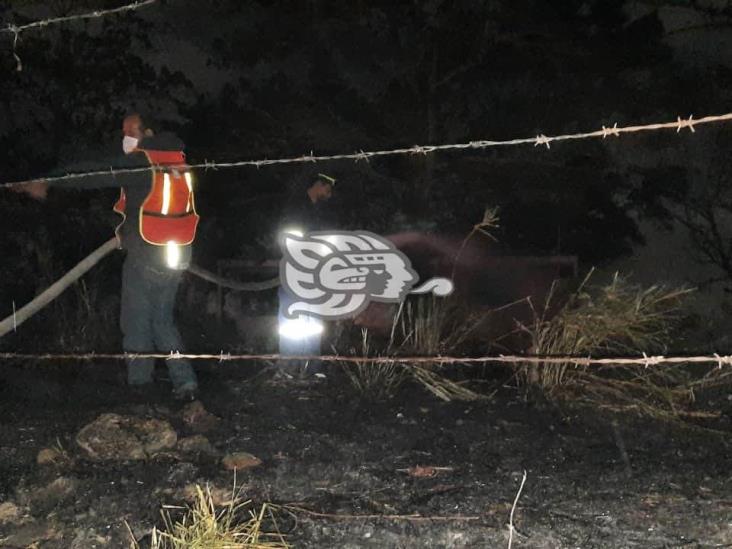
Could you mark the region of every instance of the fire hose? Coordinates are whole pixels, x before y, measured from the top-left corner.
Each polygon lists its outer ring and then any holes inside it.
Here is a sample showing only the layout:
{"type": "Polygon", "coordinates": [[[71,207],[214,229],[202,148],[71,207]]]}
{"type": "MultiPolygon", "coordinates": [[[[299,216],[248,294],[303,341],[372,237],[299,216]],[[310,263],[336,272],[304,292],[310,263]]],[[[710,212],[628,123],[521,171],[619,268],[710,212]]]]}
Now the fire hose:
{"type": "MultiPolygon", "coordinates": [[[[20,325],[58,297],[65,290],[93,267],[104,257],[114,250],[118,248],[117,238],[112,238],[81,261],[63,276],[27,304],[4,319],[0,323],[0,338],[14,330],[20,325]]],[[[279,277],[263,281],[243,283],[220,277],[196,265],[191,265],[187,270],[192,274],[206,281],[238,291],[263,291],[277,287],[280,283],[279,277]]]]}
{"type": "Polygon", "coordinates": [[[193,264],[188,267],[188,272],[202,279],[226,288],[238,291],[249,291],[253,292],[262,291],[275,288],[280,285],[280,278],[278,277],[258,282],[241,282],[221,277],[207,270],[193,264]]]}

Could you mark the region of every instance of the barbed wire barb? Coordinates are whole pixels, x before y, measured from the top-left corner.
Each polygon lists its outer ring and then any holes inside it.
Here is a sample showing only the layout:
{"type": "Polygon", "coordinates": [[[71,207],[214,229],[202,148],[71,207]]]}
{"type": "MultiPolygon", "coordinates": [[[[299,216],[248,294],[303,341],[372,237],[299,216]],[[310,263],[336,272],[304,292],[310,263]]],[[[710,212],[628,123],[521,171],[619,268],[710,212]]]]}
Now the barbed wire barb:
{"type": "Polygon", "coordinates": [[[23,68],[22,62],[17,52],[17,46],[19,38],[20,31],[18,27],[14,25],[9,25],[8,30],[13,33],[13,56],[16,62],[16,72],[22,72],[23,68]]]}
{"type": "Polygon", "coordinates": [[[604,140],[608,135],[611,135],[619,137],[620,133],[616,122],[611,128],[607,128],[604,124],[602,127],[603,137],[604,140]]]}
{"type": "Polygon", "coordinates": [[[677,133],[679,133],[683,127],[688,127],[692,133],[695,133],[694,125],[695,123],[693,120],[693,115],[690,115],[688,119],[681,119],[679,116],[677,120],[678,124],[677,133]]]}
{"type": "Polygon", "coordinates": [[[536,136],[535,141],[535,147],[541,145],[546,145],[547,149],[550,149],[550,138],[543,134],[541,134],[536,136]]]}

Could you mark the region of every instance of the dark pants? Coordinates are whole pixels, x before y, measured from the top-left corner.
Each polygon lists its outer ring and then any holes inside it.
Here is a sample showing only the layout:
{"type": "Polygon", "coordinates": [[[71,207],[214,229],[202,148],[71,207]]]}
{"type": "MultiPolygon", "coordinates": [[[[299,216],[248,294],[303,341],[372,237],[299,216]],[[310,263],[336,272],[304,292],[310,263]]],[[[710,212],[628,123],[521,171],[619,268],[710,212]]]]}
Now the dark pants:
{"type": "MultiPolygon", "coordinates": [[[[123,335],[123,348],[126,353],[168,353],[177,351],[184,352],[182,341],[174,322],[174,308],[176,295],[183,271],[151,266],[133,253],[128,253],[123,266],[122,280],[120,325],[123,335]]],[[[185,359],[166,360],[174,390],[196,389],[197,384],[196,376],[189,361],[185,359]]],[[[128,383],[133,386],[153,382],[154,359],[148,358],[127,358],[128,383]]]]}

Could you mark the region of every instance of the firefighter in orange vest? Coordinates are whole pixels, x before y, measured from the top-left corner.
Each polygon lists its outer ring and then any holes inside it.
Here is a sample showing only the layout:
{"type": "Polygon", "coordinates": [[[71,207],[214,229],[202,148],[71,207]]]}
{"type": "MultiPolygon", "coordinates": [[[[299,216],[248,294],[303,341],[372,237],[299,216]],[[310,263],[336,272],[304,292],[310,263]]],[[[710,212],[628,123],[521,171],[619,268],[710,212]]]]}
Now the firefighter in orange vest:
{"type": "MultiPolygon", "coordinates": [[[[134,354],[184,352],[182,341],[174,321],[175,297],[184,271],[189,264],[198,221],[195,209],[192,175],[186,164],[183,141],[171,133],[154,134],[145,124],[138,113],[124,118],[122,147],[124,154],[112,161],[112,171],[145,167],[152,168],[141,172],[97,175],[82,178],[76,186],[82,188],[121,187],[120,197],[113,209],[124,217],[116,232],[120,245],[126,252],[122,275],[120,326],[123,334],[123,350],[131,356],[127,360],[127,379],[130,386],[144,388],[153,382],[154,358],[134,358],[134,354]]],[[[185,359],[166,360],[175,396],[186,400],[195,398],[198,388],[197,378],[189,361],[185,359]]],[[[36,199],[45,199],[47,183],[41,180],[20,189],[36,199]]],[[[74,167],[77,172],[98,169],[98,165],[82,164],[74,167]]]]}

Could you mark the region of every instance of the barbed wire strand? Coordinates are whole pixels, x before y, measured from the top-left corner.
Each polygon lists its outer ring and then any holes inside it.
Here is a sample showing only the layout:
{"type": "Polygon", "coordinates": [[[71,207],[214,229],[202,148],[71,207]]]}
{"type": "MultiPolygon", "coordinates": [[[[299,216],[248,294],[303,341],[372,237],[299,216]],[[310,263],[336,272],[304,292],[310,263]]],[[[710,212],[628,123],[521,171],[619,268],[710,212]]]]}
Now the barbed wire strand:
{"type": "Polygon", "coordinates": [[[319,360],[325,362],[415,364],[448,364],[499,363],[561,364],[579,366],[596,366],[619,367],[633,365],[639,365],[647,367],[665,364],[699,363],[716,364],[720,369],[727,365],[732,365],[732,356],[727,355],[671,356],[654,355],[650,356],[645,353],[640,357],[607,357],[601,358],[565,356],[513,355],[503,355],[471,357],[445,356],[417,356],[375,357],[340,355],[311,355],[289,356],[277,354],[232,354],[221,352],[217,354],[192,354],[176,352],[167,353],[97,353],[93,352],[79,353],[18,353],[12,352],[0,353],[0,360],[34,360],[38,361],[61,360],[116,360],[149,358],[171,360],[187,359],[192,360],[215,360],[220,362],[239,361],[275,361],[279,360],[292,361],[319,360]]]}
{"type": "Polygon", "coordinates": [[[157,2],[159,0],[140,0],[120,7],[103,10],[99,10],[73,15],[50,18],[36,21],[21,25],[8,24],[5,28],[0,29],[0,33],[8,33],[19,34],[27,30],[35,28],[46,27],[50,25],[76,20],[99,18],[109,15],[123,12],[136,10],[147,6],[157,2]]]}
{"type": "MultiPolygon", "coordinates": [[[[491,140],[483,140],[454,144],[430,145],[416,145],[412,147],[387,150],[361,151],[349,154],[319,155],[310,154],[301,156],[276,159],[247,160],[228,162],[205,162],[188,165],[194,169],[222,169],[242,167],[253,167],[260,168],[273,165],[340,160],[368,160],[372,158],[399,155],[427,154],[440,151],[473,149],[474,150],[496,147],[532,144],[536,146],[544,145],[549,149],[551,143],[564,141],[613,136],[629,133],[645,132],[666,129],[676,129],[677,133],[686,128],[695,133],[695,126],[732,120],[732,113],[713,115],[698,119],[694,119],[692,114],[687,120],[680,117],[674,122],[618,127],[617,123],[610,127],[602,126],[602,129],[583,133],[548,136],[541,134],[535,137],[501,141],[491,140]]],[[[41,179],[49,183],[56,183],[68,180],[103,175],[115,175],[145,172],[156,167],[144,167],[115,170],[111,167],[103,170],[74,173],[41,179]]],[[[31,183],[38,179],[1,183],[0,188],[31,183]]]]}
{"type": "Polygon", "coordinates": [[[4,28],[0,29],[0,34],[13,34],[13,56],[16,62],[16,71],[20,73],[23,69],[22,62],[17,52],[17,47],[20,34],[25,31],[33,29],[42,28],[52,25],[77,20],[87,20],[139,9],[157,2],[157,0],[141,0],[120,7],[103,10],[97,10],[79,14],[49,18],[35,21],[21,25],[9,24],[4,28]]]}

